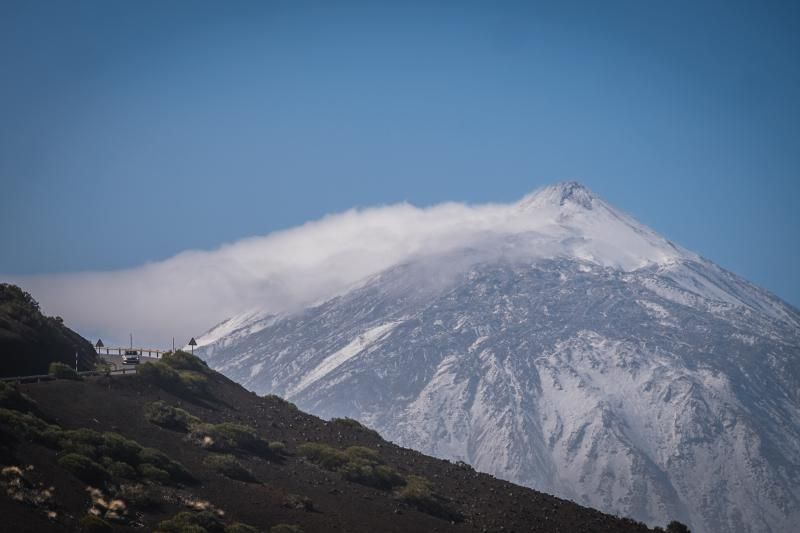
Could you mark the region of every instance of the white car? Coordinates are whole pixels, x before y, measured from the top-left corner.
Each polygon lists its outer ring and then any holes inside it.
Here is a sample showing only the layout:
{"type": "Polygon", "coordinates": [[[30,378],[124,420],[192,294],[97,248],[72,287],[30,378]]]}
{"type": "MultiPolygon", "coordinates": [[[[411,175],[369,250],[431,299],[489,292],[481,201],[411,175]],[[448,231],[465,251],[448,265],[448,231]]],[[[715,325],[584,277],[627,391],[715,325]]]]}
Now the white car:
{"type": "Polygon", "coordinates": [[[123,364],[140,364],[139,352],[135,350],[126,350],[123,356],[122,360],[123,364]]]}

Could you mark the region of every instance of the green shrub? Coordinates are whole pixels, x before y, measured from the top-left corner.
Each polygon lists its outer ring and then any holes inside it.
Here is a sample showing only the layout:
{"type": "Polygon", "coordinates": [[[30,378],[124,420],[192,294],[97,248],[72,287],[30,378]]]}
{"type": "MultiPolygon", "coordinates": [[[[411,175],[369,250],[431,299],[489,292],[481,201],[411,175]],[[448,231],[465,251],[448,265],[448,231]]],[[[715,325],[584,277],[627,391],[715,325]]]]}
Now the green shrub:
{"type": "Polygon", "coordinates": [[[203,511],[199,512],[181,512],[169,519],[158,523],[157,531],[167,533],[224,533],[225,527],[223,523],[215,514],[208,511],[203,511]]]}
{"type": "Polygon", "coordinates": [[[208,393],[208,380],[206,376],[192,371],[179,371],[180,387],[184,394],[188,394],[192,396],[202,396],[208,393]]]}
{"type": "MultiPolygon", "coordinates": [[[[140,463],[139,470],[142,475],[146,475],[141,470],[142,466],[149,465],[166,473],[168,477],[168,481],[191,483],[195,480],[188,470],[179,463],[170,459],[168,456],[159,450],[152,448],[142,448],[138,455],[138,459],[140,463]]],[[[160,476],[159,474],[153,473],[154,476],[160,476]]],[[[158,481],[162,483],[167,482],[158,481]]]]}
{"type": "Polygon", "coordinates": [[[230,478],[236,480],[248,482],[253,482],[255,479],[250,472],[243,467],[236,459],[233,455],[223,454],[210,454],[204,459],[203,464],[213,469],[217,472],[230,478]]]}
{"type": "Polygon", "coordinates": [[[89,533],[104,533],[114,531],[111,525],[97,516],[90,514],[88,514],[80,519],[79,524],[81,531],[89,533]]]}
{"type": "Polygon", "coordinates": [[[320,443],[306,443],[298,447],[298,453],[324,468],[338,472],[347,480],[381,489],[388,490],[394,486],[403,484],[403,478],[392,468],[384,464],[377,451],[361,446],[352,446],[342,451],[320,443]]]}
{"type": "Polygon", "coordinates": [[[285,399],[277,395],[273,394],[267,394],[262,397],[262,398],[269,401],[284,404],[288,403],[285,399]]]}
{"type": "Polygon", "coordinates": [[[154,448],[147,447],[141,449],[138,454],[139,462],[152,464],[152,465],[166,468],[171,461],[167,455],[159,450],[154,448]]]}
{"type": "Polygon", "coordinates": [[[180,380],[180,376],[176,370],[160,361],[150,361],[140,365],[137,374],[145,380],[153,383],[164,389],[171,389],[179,386],[180,380]]]}
{"type": "Polygon", "coordinates": [[[143,463],[138,466],[139,473],[143,479],[164,485],[169,483],[171,479],[169,473],[162,469],[148,463],[143,463]]]}
{"type": "Polygon", "coordinates": [[[57,450],[62,436],[62,431],[60,427],[48,423],[31,413],[24,413],[14,410],[0,408],[0,425],[8,428],[10,434],[57,450]]]}
{"type": "Polygon", "coordinates": [[[119,462],[134,466],[139,463],[138,454],[142,448],[139,444],[116,433],[110,432],[101,433],[87,428],[79,428],[81,429],[64,431],[59,443],[63,450],[82,454],[107,463],[119,462]]]}
{"type": "Polygon", "coordinates": [[[44,446],[56,449],[61,438],[62,430],[59,426],[55,425],[45,424],[45,428],[36,434],[36,441],[44,446]]]}
{"type": "Polygon", "coordinates": [[[365,426],[356,420],[351,418],[346,417],[344,418],[333,418],[330,422],[334,427],[351,429],[352,430],[373,436],[373,437],[380,438],[380,434],[376,431],[365,426]]]}
{"type": "Polygon", "coordinates": [[[222,423],[214,426],[212,438],[216,436],[217,440],[225,443],[225,446],[232,448],[259,454],[269,452],[269,447],[267,442],[260,438],[254,429],[248,426],[232,423],[222,423]]]}
{"type": "Polygon", "coordinates": [[[118,477],[128,479],[136,479],[138,476],[137,471],[130,465],[126,463],[122,462],[115,461],[110,463],[107,467],[108,472],[114,477],[118,477]]]}
{"type": "Polygon", "coordinates": [[[352,446],[345,449],[345,453],[350,461],[367,461],[377,463],[383,462],[382,461],[379,454],[376,450],[362,446],[352,446]]]}
{"type": "Polygon", "coordinates": [[[184,467],[181,463],[172,460],[166,469],[173,480],[180,483],[191,484],[196,482],[196,480],[189,470],[184,467]]]}
{"type": "Polygon", "coordinates": [[[385,465],[376,450],[360,446],[353,446],[344,450],[349,462],[342,467],[340,471],[345,479],[381,489],[389,489],[394,486],[403,484],[403,478],[390,467],[385,465]]]}
{"type": "Polygon", "coordinates": [[[147,420],[157,425],[170,429],[185,432],[192,426],[200,422],[200,419],[192,415],[184,410],[170,405],[160,400],[146,405],[145,410],[145,416],[147,420]]]}
{"type": "Polygon", "coordinates": [[[205,362],[192,354],[180,350],[173,352],[164,353],[161,359],[162,362],[177,370],[188,370],[203,373],[209,373],[210,370],[205,362]]]}
{"type": "Polygon", "coordinates": [[[103,434],[88,428],[82,428],[78,429],[70,429],[62,431],[58,444],[63,451],[78,453],[95,459],[99,458],[97,447],[103,442],[103,434]]]}
{"type": "Polygon", "coordinates": [[[117,433],[111,432],[100,433],[87,428],[62,432],[59,444],[64,451],[80,454],[108,464],[112,475],[133,479],[137,476],[132,471],[137,468],[140,473],[148,479],[159,482],[165,482],[161,474],[147,467],[143,473],[141,468],[148,465],[166,473],[168,477],[167,481],[186,482],[193,480],[192,476],[181,464],[174,461],[161,451],[153,448],[145,448],[135,441],[128,439],[117,433]]]}
{"type": "Polygon", "coordinates": [[[447,520],[460,521],[462,517],[457,513],[447,508],[433,491],[429,481],[422,477],[411,475],[406,480],[405,486],[400,489],[396,495],[398,499],[415,508],[421,511],[447,520]]]}
{"type": "Polygon", "coordinates": [[[302,456],[307,458],[312,462],[328,470],[336,470],[347,463],[348,459],[344,452],[324,444],[316,443],[304,443],[298,447],[298,453],[302,456]]]}
{"type": "Polygon", "coordinates": [[[385,465],[374,465],[354,463],[349,463],[341,469],[341,473],[345,479],[369,486],[386,490],[390,489],[394,486],[401,485],[404,481],[402,477],[393,469],[385,465]]]}
{"type": "Polygon", "coordinates": [[[273,441],[268,443],[268,447],[271,452],[276,455],[286,455],[286,447],[284,443],[279,441],[273,441]]]}
{"type": "Polygon", "coordinates": [[[184,467],[156,449],[144,448],[135,441],[113,432],[102,433],[86,428],[63,431],[59,440],[59,445],[63,451],[84,456],[103,464],[111,476],[135,480],[138,476],[137,471],[148,480],[160,483],[189,481],[193,478],[184,467]],[[166,473],[166,480],[163,473],[166,473]]]}
{"type": "Polygon", "coordinates": [[[104,439],[103,434],[94,430],[87,428],[81,428],[73,430],[64,430],[62,433],[62,446],[67,445],[64,443],[71,442],[89,445],[95,447],[103,443],[104,439]]]}
{"type": "Polygon", "coordinates": [[[208,380],[203,374],[195,371],[187,370],[177,370],[165,362],[163,359],[159,361],[153,361],[142,364],[139,368],[138,373],[143,379],[154,384],[163,389],[178,395],[195,397],[204,395],[208,392],[207,387],[208,380]]]}
{"type": "Polygon", "coordinates": [[[58,379],[82,380],[78,374],[75,369],[63,363],[59,362],[51,362],[49,366],[48,374],[58,379]]]}
{"type": "Polygon", "coordinates": [[[268,401],[273,402],[286,407],[291,410],[296,411],[298,410],[296,404],[274,394],[268,394],[262,397],[268,401]]]}
{"type": "Polygon", "coordinates": [[[30,411],[35,409],[35,402],[26,395],[18,391],[17,388],[4,382],[0,382],[0,407],[20,411],[30,411]]]}
{"type": "Polygon", "coordinates": [[[189,438],[196,443],[207,449],[226,452],[235,451],[265,456],[271,455],[268,443],[259,437],[254,429],[243,424],[227,423],[215,424],[204,423],[194,425],[190,430],[189,438]]]}
{"type": "Polygon", "coordinates": [[[84,482],[91,485],[103,485],[109,477],[109,473],[100,465],[87,456],[75,453],[68,453],[58,459],[58,464],[84,482]]]}
{"type": "Polygon", "coordinates": [[[88,428],[65,430],[47,423],[33,414],[0,408],[0,424],[4,433],[35,442],[61,451],[65,454],[58,460],[60,465],[88,483],[101,484],[111,476],[132,479],[136,478],[136,470],[147,479],[162,483],[170,481],[188,483],[194,482],[193,476],[179,463],[172,460],[161,451],[151,448],[143,448],[139,443],[113,432],[101,433],[88,428]],[[149,466],[167,474],[166,481],[161,473],[153,470],[149,466]]]}
{"type": "Polygon", "coordinates": [[[224,533],[259,533],[259,530],[251,526],[244,524],[236,522],[225,527],[224,533]]]}
{"type": "Polygon", "coordinates": [[[121,462],[136,466],[140,461],[140,455],[143,448],[138,442],[128,439],[117,433],[111,432],[104,432],[102,443],[97,447],[100,454],[108,456],[116,461],[121,462]]]}
{"type": "Polygon", "coordinates": [[[433,497],[433,493],[429,481],[424,478],[419,476],[411,475],[406,480],[405,486],[397,493],[397,497],[402,500],[408,502],[422,501],[427,500],[433,497]]]}
{"type": "Polygon", "coordinates": [[[62,430],[58,444],[61,450],[86,456],[95,460],[99,460],[101,454],[98,453],[98,445],[103,442],[103,434],[87,428],[81,428],[76,430],[62,430]]]}
{"type": "Polygon", "coordinates": [[[286,524],[279,524],[270,528],[270,533],[303,533],[303,530],[299,526],[286,524]]]}
{"type": "Polygon", "coordinates": [[[159,493],[154,487],[140,484],[123,484],[120,488],[119,496],[132,507],[142,510],[154,510],[160,508],[162,501],[159,493]]]}
{"type": "MultiPolygon", "coordinates": [[[[102,456],[99,456],[95,447],[82,443],[69,442],[61,446],[61,452],[74,453],[88,457],[97,462],[102,463],[102,456]]],[[[111,462],[109,457],[109,463],[111,462]]]]}

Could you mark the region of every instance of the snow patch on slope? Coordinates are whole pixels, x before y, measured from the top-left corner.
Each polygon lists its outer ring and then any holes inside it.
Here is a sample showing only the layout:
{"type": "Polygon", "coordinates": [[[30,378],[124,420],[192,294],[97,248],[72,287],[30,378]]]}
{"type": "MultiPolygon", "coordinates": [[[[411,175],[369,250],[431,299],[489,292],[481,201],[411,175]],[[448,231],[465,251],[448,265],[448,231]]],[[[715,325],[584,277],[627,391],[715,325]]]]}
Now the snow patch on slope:
{"type": "Polygon", "coordinates": [[[218,324],[199,337],[196,338],[197,348],[211,345],[222,339],[229,337],[240,330],[244,329],[244,331],[239,333],[246,335],[256,333],[271,324],[271,322],[263,320],[271,315],[259,310],[253,310],[236,315],[218,324]]]}
{"type": "Polygon", "coordinates": [[[304,376],[297,385],[293,387],[289,395],[293,395],[302,391],[316,381],[322,378],[349,360],[361,353],[372,344],[381,339],[389,335],[393,329],[404,321],[396,321],[377,326],[366,331],[353,340],[347,345],[325,358],[319,365],[304,376]]]}

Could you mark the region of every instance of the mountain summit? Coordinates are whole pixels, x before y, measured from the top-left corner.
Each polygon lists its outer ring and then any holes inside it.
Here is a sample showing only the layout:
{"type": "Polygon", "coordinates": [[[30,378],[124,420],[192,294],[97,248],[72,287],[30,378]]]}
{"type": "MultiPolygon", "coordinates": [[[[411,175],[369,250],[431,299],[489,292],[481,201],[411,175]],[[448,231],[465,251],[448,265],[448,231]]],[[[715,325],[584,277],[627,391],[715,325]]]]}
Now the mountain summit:
{"type": "Polygon", "coordinates": [[[520,203],[523,206],[548,205],[556,205],[561,207],[570,204],[590,210],[596,197],[589,189],[580,183],[575,181],[567,181],[544,187],[525,197],[520,203]]]}
{"type": "Polygon", "coordinates": [[[391,266],[336,297],[294,313],[272,316],[256,313],[233,318],[199,340],[209,364],[258,393],[282,394],[319,416],[358,418],[395,442],[444,458],[466,461],[483,471],[610,512],[634,517],[656,526],[677,518],[699,533],[791,531],[800,519],[800,313],[771,294],[679,247],[610,205],[581,185],[570,181],[536,191],[505,211],[492,211],[475,235],[391,266]]]}

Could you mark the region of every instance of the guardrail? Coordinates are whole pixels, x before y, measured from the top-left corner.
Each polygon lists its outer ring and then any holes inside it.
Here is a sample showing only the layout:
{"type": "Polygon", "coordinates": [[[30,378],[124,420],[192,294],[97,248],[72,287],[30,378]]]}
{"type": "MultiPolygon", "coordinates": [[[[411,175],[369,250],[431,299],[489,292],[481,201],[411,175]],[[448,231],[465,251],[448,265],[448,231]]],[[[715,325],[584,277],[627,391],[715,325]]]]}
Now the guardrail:
{"type": "Polygon", "coordinates": [[[101,375],[105,374],[112,375],[131,373],[137,373],[138,368],[134,367],[132,368],[124,368],[112,370],[108,372],[101,372],[95,371],[96,374],[101,375]]]}
{"type": "Polygon", "coordinates": [[[142,356],[146,354],[150,357],[160,358],[167,350],[153,348],[131,347],[116,347],[104,346],[100,347],[96,346],[95,349],[96,353],[100,355],[122,355],[127,351],[136,351],[142,356]]]}
{"type": "Polygon", "coordinates": [[[0,378],[0,381],[4,382],[19,383],[23,383],[44,381],[48,381],[56,379],[56,378],[48,374],[42,375],[19,376],[13,377],[6,377],[0,378]]]}
{"type": "MultiPolygon", "coordinates": [[[[50,381],[59,379],[49,374],[42,374],[38,375],[21,376],[9,377],[4,377],[0,378],[0,381],[11,383],[36,383],[44,381],[50,381]]],[[[137,368],[133,367],[134,368],[123,368],[106,371],[101,371],[93,370],[76,372],[80,376],[91,376],[114,375],[134,374],[137,372],[137,368]]]]}

